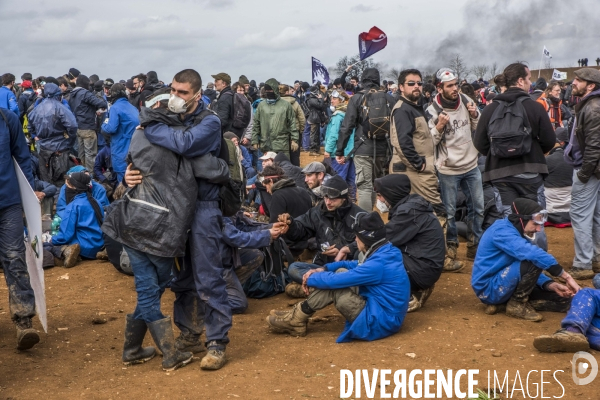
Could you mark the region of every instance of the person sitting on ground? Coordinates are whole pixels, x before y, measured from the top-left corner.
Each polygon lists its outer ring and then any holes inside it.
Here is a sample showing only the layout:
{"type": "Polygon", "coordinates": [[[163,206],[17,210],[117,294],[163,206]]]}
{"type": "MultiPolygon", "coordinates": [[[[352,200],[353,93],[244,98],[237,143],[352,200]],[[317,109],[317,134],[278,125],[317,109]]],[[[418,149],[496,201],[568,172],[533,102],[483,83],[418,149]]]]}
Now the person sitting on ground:
{"type": "MultiPolygon", "coordinates": [[[[293,179],[295,182],[297,187],[302,188],[307,188],[305,177],[302,172],[301,168],[294,165],[292,163],[285,153],[281,152],[276,155],[273,161],[280,167],[282,168],[285,173],[286,177],[293,179]]],[[[265,165],[263,162],[263,168],[265,165]]]]}
{"type": "Polygon", "coordinates": [[[549,214],[548,219],[551,224],[562,226],[570,226],[571,191],[573,183],[573,174],[574,170],[573,166],[567,163],[564,158],[564,150],[568,142],[568,133],[566,128],[560,127],[555,130],[557,141],[557,145],[550,152],[546,158],[546,162],[548,167],[548,176],[546,176],[544,183],[544,193],[546,201],[546,208],[549,214]]]}
{"type": "Polygon", "coordinates": [[[584,288],[573,297],[570,308],[566,316],[561,323],[561,329],[551,335],[543,335],[535,338],[533,344],[536,349],[541,352],[549,353],[562,352],[575,353],[581,351],[589,351],[590,348],[600,351],[600,289],[584,288]]]}
{"type": "MultiPolygon", "coordinates": [[[[107,196],[106,191],[103,186],[92,179],[91,183],[92,187],[91,192],[93,198],[97,201],[101,208],[101,209],[109,205],[110,203],[107,196]]],[[[64,218],[64,211],[67,206],[67,198],[66,194],[67,188],[66,184],[61,187],[61,188],[56,205],[56,213],[59,217],[64,218]]],[[[85,167],[81,166],[75,166],[68,170],[67,175],[74,173],[83,172],[90,176],[88,171],[85,167]]]]}
{"type": "Polygon", "coordinates": [[[64,211],[58,234],[52,237],[51,243],[44,243],[44,248],[52,253],[55,258],[55,265],[62,265],[67,268],[75,267],[80,254],[85,259],[95,259],[97,254],[104,245],[102,232],[100,228],[104,217],[101,207],[91,194],[91,179],[89,175],[83,172],[76,172],[68,175],[66,181],[66,201],[67,205],[64,211]]]}
{"type": "Polygon", "coordinates": [[[404,265],[410,281],[411,299],[408,312],[415,311],[424,306],[434,287],[441,275],[444,264],[445,252],[443,229],[433,212],[433,207],[420,194],[411,194],[411,185],[410,180],[406,175],[398,174],[392,174],[375,180],[375,189],[377,193],[378,207],[381,212],[389,212],[386,228],[386,238],[402,252],[404,265]]]}
{"type": "Polygon", "coordinates": [[[269,165],[273,165],[275,159],[277,155],[278,154],[272,151],[269,151],[265,153],[260,157],[259,156],[259,161],[261,161],[262,167],[261,169],[269,165]]]}
{"type": "Polygon", "coordinates": [[[377,212],[367,213],[361,211],[352,227],[356,237],[356,246],[365,254],[364,261],[343,261],[331,263],[319,268],[307,271],[303,276],[303,288],[308,295],[307,299],[297,304],[289,311],[272,311],[267,318],[267,322],[273,331],[299,336],[306,335],[308,319],[317,311],[333,303],[336,308],[346,319],[345,329],[337,339],[338,343],[349,342],[355,339],[371,341],[389,336],[399,331],[407,312],[410,289],[409,280],[403,265],[402,254],[397,248],[387,241],[385,225],[377,212]]]}
{"type": "Polygon", "coordinates": [[[321,191],[322,185],[332,177],[326,172],[326,168],[321,162],[315,161],[310,163],[302,169],[302,173],[304,174],[306,186],[308,187],[312,201],[314,207],[323,199],[323,195],[321,191]]]}
{"type": "Polygon", "coordinates": [[[295,262],[288,266],[288,275],[293,282],[286,286],[286,293],[292,297],[304,297],[301,285],[303,276],[307,271],[318,268],[329,262],[333,262],[342,248],[346,247],[344,258],[353,259],[357,249],[355,239],[355,233],[352,228],[357,214],[365,211],[349,200],[347,183],[340,176],[334,176],[321,186],[321,190],[324,200],[299,217],[295,218],[288,214],[279,215],[278,220],[289,224],[289,229],[284,237],[293,242],[298,242],[315,237],[320,250],[314,258],[313,263],[295,262]]]}
{"type": "Polygon", "coordinates": [[[105,146],[98,153],[94,165],[94,179],[100,183],[103,186],[107,193],[107,197],[110,198],[119,182],[117,180],[117,174],[113,171],[111,154],[110,141],[107,141],[105,146]]]}
{"type": "Polygon", "coordinates": [[[511,205],[512,213],[506,218],[497,221],[487,229],[482,237],[474,263],[471,284],[473,289],[480,300],[487,305],[486,313],[491,315],[505,309],[508,316],[538,322],[544,317],[536,311],[545,311],[566,312],[569,308],[572,296],[580,289],[570,274],[563,270],[554,257],[532,243],[533,238],[527,238],[539,232],[546,220],[547,211],[542,209],[535,201],[523,198],[516,198],[511,205]],[[541,272],[545,271],[566,281],[567,286],[557,283],[541,272]]]}

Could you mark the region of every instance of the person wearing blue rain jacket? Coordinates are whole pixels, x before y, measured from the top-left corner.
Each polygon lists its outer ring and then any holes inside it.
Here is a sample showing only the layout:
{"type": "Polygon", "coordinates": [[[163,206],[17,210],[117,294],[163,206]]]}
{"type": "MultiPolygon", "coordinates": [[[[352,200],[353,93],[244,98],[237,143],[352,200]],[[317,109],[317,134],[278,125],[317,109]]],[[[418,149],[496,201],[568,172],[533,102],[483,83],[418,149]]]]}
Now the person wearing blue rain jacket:
{"type": "Polygon", "coordinates": [[[91,194],[91,177],[83,172],[76,172],[68,175],[67,180],[67,206],[64,211],[59,231],[52,239],[50,243],[44,245],[56,258],[65,258],[65,266],[70,267],[75,263],[68,263],[68,258],[65,254],[66,247],[78,245],[79,249],[78,253],[83,257],[90,259],[95,259],[98,252],[104,245],[102,232],[100,228],[103,218],[103,213],[100,206],[91,194]]]}
{"type": "MultiPolygon", "coordinates": [[[[106,194],[106,189],[100,184],[93,180],[91,181],[92,187],[91,192],[92,196],[98,203],[102,209],[110,205],[109,201],[106,194]]],[[[64,212],[67,206],[66,194],[67,186],[66,184],[61,187],[56,206],[56,214],[64,220],[64,212]]],[[[87,169],[82,166],[77,166],[70,168],[66,175],[76,172],[83,172],[88,173],[87,169]]]]}
{"type": "Polygon", "coordinates": [[[130,104],[127,98],[125,86],[119,83],[115,83],[110,90],[110,96],[113,103],[108,112],[108,116],[102,125],[101,130],[111,136],[111,159],[114,172],[117,176],[117,182],[122,182],[127,166],[126,158],[128,151],[131,138],[136,128],[139,124],[138,111],[135,107],[130,104]]]}
{"type": "Polygon", "coordinates": [[[15,76],[9,73],[7,73],[1,76],[2,82],[2,87],[0,87],[0,107],[7,109],[13,112],[18,116],[20,115],[19,110],[17,99],[12,89],[13,89],[15,81],[15,76]]]}
{"type": "Polygon", "coordinates": [[[303,278],[305,292],[309,292],[308,288],[314,289],[305,301],[299,303],[290,311],[272,311],[266,320],[273,331],[299,336],[305,336],[308,319],[315,312],[333,303],[338,311],[347,319],[344,330],[338,338],[337,343],[349,342],[355,339],[370,341],[384,338],[398,332],[402,325],[407,312],[410,294],[410,284],[404,267],[401,251],[386,240],[386,230],[383,221],[377,212],[368,213],[364,212],[357,216],[354,228],[359,249],[366,254],[364,261],[341,261],[327,264],[322,268],[308,271],[303,278]]]}
{"type": "Polygon", "coordinates": [[[507,218],[496,221],[483,235],[479,245],[473,267],[471,284],[475,293],[482,302],[488,306],[485,313],[494,314],[505,307],[507,316],[533,321],[540,321],[544,318],[535,311],[546,311],[567,312],[571,298],[580,288],[573,279],[558,263],[554,257],[534,244],[524,236],[539,233],[547,217],[547,213],[534,201],[522,197],[514,200],[511,206],[513,212],[507,218]],[[558,283],[541,273],[546,271],[553,276],[560,277],[566,281],[567,286],[558,283]]]}

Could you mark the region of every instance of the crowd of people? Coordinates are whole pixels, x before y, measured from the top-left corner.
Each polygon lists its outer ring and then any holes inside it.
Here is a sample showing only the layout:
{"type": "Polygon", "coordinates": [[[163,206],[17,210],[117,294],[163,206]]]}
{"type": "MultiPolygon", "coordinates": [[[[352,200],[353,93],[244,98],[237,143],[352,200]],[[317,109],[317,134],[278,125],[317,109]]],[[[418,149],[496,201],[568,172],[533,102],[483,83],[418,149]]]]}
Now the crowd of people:
{"type": "Polygon", "coordinates": [[[246,312],[249,298],[262,298],[282,293],[301,300],[290,310],[274,310],[265,318],[271,331],[306,336],[309,317],[332,303],[347,322],[337,342],[381,339],[399,331],[407,314],[424,307],[442,273],[459,272],[466,264],[458,255],[460,236],[466,244],[466,259],[473,261],[471,286],[489,315],[500,313],[533,322],[544,319],[540,311],[568,313],[558,333],[538,337],[533,344],[540,352],[600,349],[600,274],[600,205],[600,70],[580,68],[571,83],[539,79],[532,85],[529,67],[513,62],[490,82],[480,79],[470,84],[450,68],[441,68],[429,79],[416,69],[401,70],[396,82],[381,81],[378,69],[370,68],[348,79],[349,68],[329,85],[296,81],[289,85],[272,78],[258,85],[242,74],[235,83],[225,71],[214,75],[205,88],[197,70],[183,69],[166,85],[153,70],[121,81],[84,74],[73,67],[62,77],[22,75],[20,84],[10,72],[1,76],[0,103],[0,256],[9,291],[10,311],[17,328],[17,349],[28,350],[41,340],[32,325],[36,305],[25,262],[23,213],[13,157],[39,198],[45,221],[52,222],[44,241],[44,266],[75,267],[81,259],[106,259],[120,272],[133,276],[137,293],[136,309],[126,316],[122,361],[126,366],[145,362],[157,355],[155,347],[141,347],[148,330],[162,356],[162,369],[171,370],[190,364],[195,353],[206,352],[199,367],[208,371],[223,368],[233,314],[246,312]],[[573,227],[575,256],[567,272],[549,252],[544,227],[548,226],[573,227]],[[161,311],[161,296],[168,287],[176,294],[171,317],[161,311]],[[577,281],[593,279],[597,289],[581,289],[577,281]],[[301,168],[300,155],[304,150],[313,161],[301,168]],[[181,332],[175,338],[172,322],[181,332]]]}

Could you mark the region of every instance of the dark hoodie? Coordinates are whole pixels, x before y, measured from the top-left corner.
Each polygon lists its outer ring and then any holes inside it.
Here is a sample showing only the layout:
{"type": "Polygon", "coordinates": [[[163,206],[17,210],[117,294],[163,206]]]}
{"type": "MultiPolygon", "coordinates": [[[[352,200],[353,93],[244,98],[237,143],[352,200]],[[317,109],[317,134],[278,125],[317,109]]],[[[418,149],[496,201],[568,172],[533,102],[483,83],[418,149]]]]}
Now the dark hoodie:
{"type": "Polygon", "coordinates": [[[301,168],[293,165],[285,153],[281,152],[277,154],[274,160],[284,171],[286,176],[294,180],[297,187],[307,189],[304,175],[301,168]]]}
{"type": "Polygon", "coordinates": [[[516,87],[511,87],[506,92],[495,97],[494,102],[483,109],[473,140],[474,147],[482,154],[486,156],[485,171],[483,175],[483,181],[502,181],[519,174],[530,173],[539,173],[544,177],[548,174],[548,170],[544,154],[550,151],[556,143],[556,137],[550,120],[542,105],[531,99],[528,93],[516,87]],[[488,127],[491,118],[499,103],[495,100],[513,102],[521,97],[528,97],[522,102],[532,129],[532,139],[531,151],[522,157],[510,158],[501,158],[491,155],[488,127]]]}
{"type": "Polygon", "coordinates": [[[388,240],[402,252],[404,264],[410,278],[411,284],[419,287],[411,287],[412,291],[429,288],[436,283],[442,273],[445,255],[445,240],[443,230],[438,220],[433,213],[432,205],[418,194],[409,194],[411,190],[410,181],[406,175],[400,174],[393,174],[375,180],[375,190],[390,204],[389,221],[386,226],[386,235],[388,240]]]}
{"type": "Polygon", "coordinates": [[[298,187],[292,178],[288,178],[280,180],[273,185],[270,208],[270,223],[274,223],[278,221],[278,216],[285,213],[290,214],[294,218],[298,217],[308,211],[312,206],[312,200],[307,190],[302,188],[298,187]]]}
{"type": "MultiPolygon", "coordinates": [[[[375,146],[376,156],[385,156],[388,151],[388,145],[386,140],[375,140],[367,139],[363,134],[361,112],[364,94],[371,89],[375,89],[379,90],[380,84],[380,76],[379,71],[375,68],[366,68],[362,75],[362,90],[355,94],[349,101],[347,108],[346,114],[341,126],[337,143],[337,156],[344,156],[344,151],[353,132],[355,131],[354,140],[355,155],[373,157],[375,146]],[[365,143],[361,143],[363,139],[365,143]]],[[[394,107],[395,101],[391,95],[387,95],[390,110],[394,107]]]]}

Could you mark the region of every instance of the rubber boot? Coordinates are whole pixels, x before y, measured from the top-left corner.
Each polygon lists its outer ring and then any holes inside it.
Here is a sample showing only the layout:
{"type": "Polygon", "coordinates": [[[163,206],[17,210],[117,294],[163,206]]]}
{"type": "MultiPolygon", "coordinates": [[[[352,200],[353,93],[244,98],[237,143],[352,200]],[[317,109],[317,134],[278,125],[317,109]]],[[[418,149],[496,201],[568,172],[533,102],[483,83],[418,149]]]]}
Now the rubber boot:
{"type": "Polygon", "coordinates": [[[304,302],[300,302],[294,306],[293,310],[285,315],[280,317],[280,316],[269,315],[266,320],[272,331],[279,333],[287,333],[293,336],[306,336],[308,318],[313,314],[307,314],[302,311],[301,306],[304,302]]]}
{"type": "Polygon", "coordinates": [[[210,341],[207,346],[208,351],[206,355],[202,358],[200,367],[204,370],[217,370],[223,367],[226,363],[225,349],[225,345],[220,344],[216,341],[210,341]]]}
{"type": "Polygon", "coordinates": [[[194,354],[200,353],[206,350],[200,336],[198,336],[188,333],[182,333],[176,338],[175,345],[178,350],[182,352],[190,352],[194,354]]]}
{"type": "Polygon", "coordinates": [[[306,298],[307,296],[304,291],[301,284],[294,282],[290,282],[285,288],[285,292],[289,297],[296,298],[306,298]]]}
{"type": "Polygon", "coordinates": [[[74,267],[77,263],[79,258],[80,250],[80,245],[76,243],[72,245],[67,246],[63,246],[62,250],[63,260],[63,266],[66,268],[70,268],[74,267]]]}
{"type": "Polygon", "coordinates": [[[517,285],[511,297],[506,306],[506,315],[516,318],[522,319],[535,322],[543,321],[543,316],[537,312],[529,302],[529,296],[535,287],[542,270],[538,268],[532,263],[528,261],[521,262],[521,279],[517,285]]]}
{"type": "Polygon", "coordinates": [[[153,347],[141,347],[147,330],[147,324],[142,320],[134,319],[132,314],[128,314],[126,317],[126,323],[124,335],[125,336],[123,353],[122,358],[123,364],[127,366],[144,363],[152,359],[156,354],[156,349],[153,347]]]}
{"type": "Polygon", "coordinates": [[[149,330],[155,343],[163,354],[162,368],[166,371],[171,371],[184,366],[192,361],[193,355],[191,352],[180,352],[175,346],[175,341],[170,317],[166,317],[166,318],[147,324],[149,330]]]}
{"type": "Polygon", "coordinates": [[[542,335],[535,338],[533,344],[536,349],[541,352],[551,353],[562,352],[575,353],[581,351],[589,351],[589,342],[584,334],[567,331],[566,329],[561,329],[551,335],[542,335]]]}
{"type": "Polygon", "coordinates": [[[31,348],[40,341],[39,335],[36,330],[32,328],[32,323],[31,318],[21,318],[15,321],[17,330],[17,350],[27,350],[31,348]]]}

